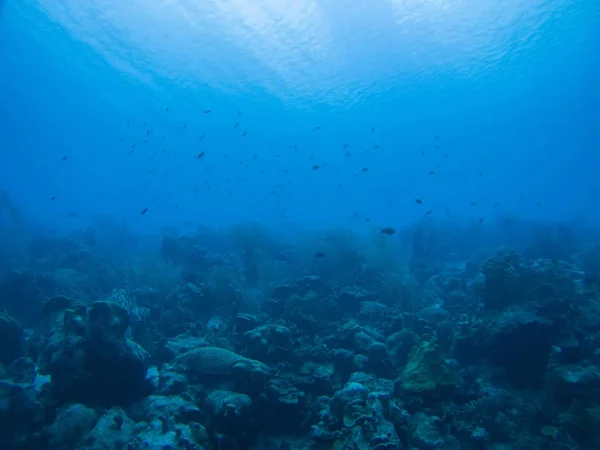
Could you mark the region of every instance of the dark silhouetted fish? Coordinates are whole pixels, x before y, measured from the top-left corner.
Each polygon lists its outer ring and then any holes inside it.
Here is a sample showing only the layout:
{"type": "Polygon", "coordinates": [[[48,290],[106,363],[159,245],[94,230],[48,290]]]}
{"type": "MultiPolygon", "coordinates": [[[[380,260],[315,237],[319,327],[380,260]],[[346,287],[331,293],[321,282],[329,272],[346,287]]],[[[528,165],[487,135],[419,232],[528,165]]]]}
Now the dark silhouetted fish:
{"type": "Polygon", "coordinates": [[[385,227],[380,230],[380,234],[388,235],[391,236],[395,234],[397,230],[392,227],[385,227]]]}

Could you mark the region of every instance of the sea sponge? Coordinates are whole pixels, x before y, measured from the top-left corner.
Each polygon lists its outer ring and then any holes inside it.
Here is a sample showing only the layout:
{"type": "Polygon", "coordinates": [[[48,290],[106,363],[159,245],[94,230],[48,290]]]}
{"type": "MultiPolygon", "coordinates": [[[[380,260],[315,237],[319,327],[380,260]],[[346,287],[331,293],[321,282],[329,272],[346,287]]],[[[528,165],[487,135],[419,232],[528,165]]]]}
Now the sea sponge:
{"type": "Polygon", "coordinates": [[[244,357],[231,351],[222,348],[214,347],[201,347],[189,351],[175,358],[171,363],[174,368],[179,369],[188,370],[200,375],[234,375],[238,374],[245,375],[267,375],[268,371],[267,366],[258,361],[244,357]]]}

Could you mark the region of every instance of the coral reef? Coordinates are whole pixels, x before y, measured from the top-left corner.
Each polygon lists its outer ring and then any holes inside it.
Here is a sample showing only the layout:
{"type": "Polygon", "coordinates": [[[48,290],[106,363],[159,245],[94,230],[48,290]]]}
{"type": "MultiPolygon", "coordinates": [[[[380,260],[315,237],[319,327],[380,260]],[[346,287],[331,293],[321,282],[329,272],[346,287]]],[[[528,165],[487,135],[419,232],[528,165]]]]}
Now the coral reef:
{"type": "Polygon", "coordinates": [[[29,248],[31,262],[24,270],[5,270],[0,281],[0,430],[0,448],[21,450],[94,449],[142,450],[179,448],[195,450],[280,449],[408,449],[598,449],[600,417],[600,294],[597,281],[597,246],[563,231],[566,241],[550,236],[522,243],[514,252],[493,245],[485,255],[464,236],[454,244],[444,244],[445,229],[417,226],[405,231],[394,246],[385,246],[378,234],[372,248],[350,234],[337,230],[327,234],[326,257],[307,257],[303,249],[314,242],[290,245],[270,235],[263,226],[249,225],[233,229],[228,239],[204,228],[192,236],[164,237],[151,257],[128,256],[115,250],[120,244],[101,247],[97,232],[87,229],[69,236],[36,239],[29,248]]]}

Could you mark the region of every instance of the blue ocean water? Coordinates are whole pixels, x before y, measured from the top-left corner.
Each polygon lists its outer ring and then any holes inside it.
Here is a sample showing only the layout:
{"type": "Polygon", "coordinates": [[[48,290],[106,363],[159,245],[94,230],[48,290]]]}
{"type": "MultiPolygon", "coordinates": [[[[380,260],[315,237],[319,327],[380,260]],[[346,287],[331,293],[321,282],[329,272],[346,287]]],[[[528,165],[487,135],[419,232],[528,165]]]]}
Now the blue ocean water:
{"type": "Polygon", "coordinates": [[[399,226],[422,218],[430,209],[432,219],[450,213],[454,218],[491,220],[503,214],[542,220],[600,219],[597,207],[598,127],[600,116],[598,80],[599,5],[592,1],[481,2],[465,1],[286,2],[194,2],[39,1],[5,3],[0,31],[1,149],[0,172],[3,187],[28,215],[60,229],[74,225],[64,215],[74,211],[83,219],[95,214],[111,214],[144,229],[188,220],[217,225],[250,219],[283,226],[300,223],[309,226],[354,225],[355,214],[377,224],[399,226]]]}
{"type": "Polygon", "coordinates": [[[14,450],[357,450],[573,450],[600,449],[600,1],[587,0],[0,0],[0,449],[14,450]]]}

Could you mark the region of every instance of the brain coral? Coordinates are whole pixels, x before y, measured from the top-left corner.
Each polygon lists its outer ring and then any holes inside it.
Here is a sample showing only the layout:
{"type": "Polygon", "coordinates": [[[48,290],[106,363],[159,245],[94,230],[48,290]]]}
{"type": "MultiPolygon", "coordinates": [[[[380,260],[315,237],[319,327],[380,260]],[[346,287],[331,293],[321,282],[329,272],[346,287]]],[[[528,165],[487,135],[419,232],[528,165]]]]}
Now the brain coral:
{"type": "Polygon", "coordinates": [[[415,347],[411,353],[410,359],[401,376],[400,381],[403,388],[409,391],[417,393],[422,393],[432,391],[438,387],[443,386],[455,386],[461,384],[463,380],[457,372],[446,362],[441,353],[441,349],[436,339],[423,341],[415,347]]]}

